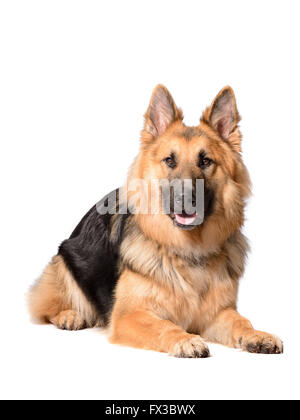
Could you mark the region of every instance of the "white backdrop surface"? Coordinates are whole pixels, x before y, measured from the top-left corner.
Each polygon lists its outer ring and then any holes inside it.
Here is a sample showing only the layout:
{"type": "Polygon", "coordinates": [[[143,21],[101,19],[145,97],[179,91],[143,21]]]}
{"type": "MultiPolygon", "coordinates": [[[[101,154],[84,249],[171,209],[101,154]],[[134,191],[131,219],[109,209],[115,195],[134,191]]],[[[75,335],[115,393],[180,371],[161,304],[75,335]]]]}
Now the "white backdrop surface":
{"type": "Polygon", "coordinates": [[[297,1],[151,1],[25,1],[4,1],[0,2],[0,122],[1,230],[0,300],[1,322],[0,371],[0,398],[19,399],[265,399],[299,399],[299,197],[299,157],[300,153],[299,118],[299,5],[297,1]],[[259,329],[278,334],[285,342],[285,352],[282,356],[252,355],[214,345],[210,346],[213,358],[201,360],[172,359],[166,355],[109,345],[102,332],[88,330],[76,333],[59,331],[50,326],[31,325],[23,299],[27,290],[57,249],[58,244],[69,235],[86,211],[104,195],[121,184],[136,153],[145,111],[153,88],[158,83],[165,84],[183,110],[186,124],[196,125],[202,112],[222,87],[229,84],[234,88],[242,120],[244,158],[253,181],[253,196],[247,209],[247,220],[244,230],[252,247],[245,276],[241,281],[239,309],[259,329]]]}

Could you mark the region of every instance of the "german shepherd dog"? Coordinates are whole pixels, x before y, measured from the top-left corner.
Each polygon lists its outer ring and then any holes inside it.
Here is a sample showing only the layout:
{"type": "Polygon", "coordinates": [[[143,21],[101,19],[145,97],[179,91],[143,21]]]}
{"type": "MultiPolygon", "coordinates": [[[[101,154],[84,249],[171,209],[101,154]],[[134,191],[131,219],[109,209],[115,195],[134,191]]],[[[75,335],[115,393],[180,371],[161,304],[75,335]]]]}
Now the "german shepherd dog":
{"type": "MultiPolygon", "coordinates": [[[[233,90],[226,86],[204,112],[198,126],[188,127],[183,123],[183,115],[166,88],[159,84],[154,91],[146,114],[139,153],[130,170],[127,183],[138,178],[148,185],[153,180],[191,180],[192,198],[195,192],[195,180],[203,181],[203,221],[193,224],[197,216],[184,207],[181,212],[175,210],[176,193],[170,194],[170,211],[146,212],[134,211],[134,205],[126,204],[126,212],[123,203],[134,194],[126,187],[111,194],[103,201],[107,204],[112,195],[116,198],[114,212],[101,213],[97,204],[87,213],[69,238],[60,245],[59,250],[29,294],[29,307],[34,320],[53,324],[61,329],[74,330],[93,327],[106,327],[111,343],[164,352],[177,357],[204,358],[210,355],[206,342],[212,342],[254,353],[283,353],[283,343],[276,336],[255,330],[249,321],[237,312],[237,299],[239,280],[243,273],[248,246],[247,241],[241,232],[244,220],[244,207],[250,192],[250,180],[241,156],[241,135],[238,125],[240,119],[233,90]]],[[[138,193],[140,200],[146,189],[140,189],[138,193]]],[[[161,194],[157,206],[162,210],[161,194]]]]}

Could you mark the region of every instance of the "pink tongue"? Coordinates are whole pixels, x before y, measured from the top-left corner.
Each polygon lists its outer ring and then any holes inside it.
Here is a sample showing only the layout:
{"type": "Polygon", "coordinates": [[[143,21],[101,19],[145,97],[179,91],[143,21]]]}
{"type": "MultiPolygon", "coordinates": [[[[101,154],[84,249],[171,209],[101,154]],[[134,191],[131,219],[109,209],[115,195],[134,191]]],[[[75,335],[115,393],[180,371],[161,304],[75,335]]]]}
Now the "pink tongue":
{"type": "Polygon", "coordinates": [[[196,217],[196,213],[192,215],[183,216],[178,214],[175,214],[175,218],[177,222],[178,223],[182,225],[190,225],[195,221],[196,217]]]}

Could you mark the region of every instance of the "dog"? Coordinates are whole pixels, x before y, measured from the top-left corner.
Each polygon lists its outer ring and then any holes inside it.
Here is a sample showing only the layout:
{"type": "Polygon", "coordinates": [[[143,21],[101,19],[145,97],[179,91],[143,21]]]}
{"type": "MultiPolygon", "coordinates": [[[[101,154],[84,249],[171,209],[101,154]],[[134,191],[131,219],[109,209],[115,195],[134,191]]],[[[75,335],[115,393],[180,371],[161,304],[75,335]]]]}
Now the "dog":
{"type": "Polygon", "coordinates": [[[159,84],[153,92],[146,114],[139,153],[130,169],[126,186],[113,192],[87,213],[69,238],[60,245],[58,252],[29,293],[29,309],[33,318],[41,322],[51,323],[60,329],[75,330],[94,327],[105,327],[111,343],[167,353],[175,357],[204,358],[211,356],[206,342],[216,343],[254,353],[278,354],[283,352],[283,342],[276,336],[255,330],[249,321],[236,312],[239,280],[243,274],[248,250],[247,241],[241,231],[244,220],[244,210],[251,188],[249,176],[241,155],[241,133],[239,129],[240,118],[233,89],[228,86],[221,90],[210,106],[205,109],[198,126],[189,127],[184,124],[182,111],[176,105],[169,91],[159,84]],[[194,203],[195,181],[201,181],[203,186],[203,215],[199,223],[194,223],[198,212],[191,213],[183,206],[181,213],[175,210],[176,193],[170,194],[170,212],[163,211],[162,196],[158,196],[158,208],[162,211],[148,212],[137,210],[137,199],[141,200],[153,179],[172,182],[190,180],[190,194],[194,203]],[[127,186],[136,179],[142,180],[146,186],[133,193],[127,186]],[[116,211],[100,212],[105,205],[116,211]]]}

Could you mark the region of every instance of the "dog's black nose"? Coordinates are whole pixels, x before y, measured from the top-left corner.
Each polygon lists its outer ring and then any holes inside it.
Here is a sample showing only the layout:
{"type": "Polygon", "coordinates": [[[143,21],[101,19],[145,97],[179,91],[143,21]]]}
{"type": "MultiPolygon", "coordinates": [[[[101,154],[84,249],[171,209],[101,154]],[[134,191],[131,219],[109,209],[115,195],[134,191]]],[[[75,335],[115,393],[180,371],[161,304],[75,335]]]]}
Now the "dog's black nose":
{"type": "Polygon", "coordinates": [[[196,196],[195,192],[191,189],[186,189],[183,193],[179,194],[175,194],[174,199],[174,212],[180,214],[185,213],[189,215],[195,213],[196,201],[196,196]]]}

